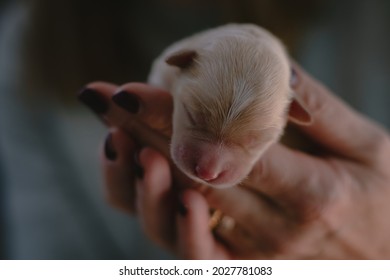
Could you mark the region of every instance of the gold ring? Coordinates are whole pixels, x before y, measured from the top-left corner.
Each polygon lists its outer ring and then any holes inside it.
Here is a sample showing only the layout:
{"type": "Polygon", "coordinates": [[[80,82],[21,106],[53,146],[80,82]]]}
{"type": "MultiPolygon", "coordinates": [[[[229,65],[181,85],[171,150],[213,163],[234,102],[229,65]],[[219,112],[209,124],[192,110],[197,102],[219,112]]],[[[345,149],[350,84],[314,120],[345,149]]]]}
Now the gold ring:
{"type": "Polygon", "coordinates": [[[235,222],[233,218],[230,217],[223,214],[222,211],[218,210],[213,210],[209,222],[209,226],[210,230],[214,232],[218,229],[218,230],[223,229],[221,230],[228,231],[233,230],[235,226],[235,222]]]}

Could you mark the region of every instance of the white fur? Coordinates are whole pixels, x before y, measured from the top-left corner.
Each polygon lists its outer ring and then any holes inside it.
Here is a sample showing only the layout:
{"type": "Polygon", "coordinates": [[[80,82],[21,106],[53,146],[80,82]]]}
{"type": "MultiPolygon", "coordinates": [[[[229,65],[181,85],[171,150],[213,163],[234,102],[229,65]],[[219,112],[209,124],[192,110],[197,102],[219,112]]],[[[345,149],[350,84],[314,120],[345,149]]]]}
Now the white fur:
{"type": "Polygon", "coordinates": [[[182,171],[192,178],[215,187],[226,187],[234,185],[243,180],[255,162],[268,147],[279,139],[287,120],[287,109],[292,97],[289,85],[290,69],[287,55],[281,42],[269,32],[257,26],[248,24],[231,24],[202,32],[180,41],[168,47],[154,63],[148,80],[150,84],[166,89],[172,93],[174,101],[173,130],[171,154],[174,161],[182,171]],[[180,50],[194,50],[197,54],[193,63],[186,69],[168,65],[166,59],[180,50]],[[197,167],[222,175],[216,180],[201,180],[193,171],[197,167]]]}

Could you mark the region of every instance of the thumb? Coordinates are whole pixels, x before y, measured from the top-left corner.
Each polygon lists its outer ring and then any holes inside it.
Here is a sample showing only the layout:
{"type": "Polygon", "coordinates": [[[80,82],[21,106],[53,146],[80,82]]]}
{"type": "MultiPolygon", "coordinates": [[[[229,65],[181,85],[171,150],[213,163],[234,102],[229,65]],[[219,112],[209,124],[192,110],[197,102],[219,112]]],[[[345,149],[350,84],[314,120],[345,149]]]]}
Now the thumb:
{"type": "Polygon", "coordinates": [[[364,162],[371,161],[374,152],[378,151],[378,139],[382,139],[386,137],[382,129],[367,119],[347,105],[324,86],[310,76],[295,63],[293,67],[297,76],[292,86],[298,97],[305,105],[306,109],[310,112],[313,121],[312,125],[300,127],[306,134],[329,150],[335,152],[336,155],[340,155],[347,158],[364,162]]]}

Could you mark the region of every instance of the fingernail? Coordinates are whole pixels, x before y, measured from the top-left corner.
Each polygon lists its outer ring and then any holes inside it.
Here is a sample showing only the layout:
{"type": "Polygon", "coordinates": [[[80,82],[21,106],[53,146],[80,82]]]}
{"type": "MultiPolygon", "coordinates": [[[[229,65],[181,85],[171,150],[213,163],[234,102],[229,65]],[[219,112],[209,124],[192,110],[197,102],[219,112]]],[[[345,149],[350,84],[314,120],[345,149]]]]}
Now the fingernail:
{"type": "Polygon", "coordinates": [[[139,158],[139,151],[137,151],[134,156],[134,172],[137,178],[142,179],[144,175],[144,171],[140,163],[139,158]]]}
{"type": "Polygon", "coordinates": [[[78,99],[84,104],[97,114],[105,114],[108,110],[108,104],[107,102],[102,95],[101,95],[96,91],[92,89],[87,88],[83,88],[85,89],[81,90],[78,96],[78,99]]]}
{"type": "Polygon", "coordinates": [[[292,67],[291,68],[290,84],[291,87],[295,87],[298,83],[298,78],[296,70],[292,67]]]}
{"type": "Polygon", "coordinates": [[[134,114],[138,112],[140,108],[140,104],[139,99],[135,94],[124,91],[115,94],[112,98],[113,101],[119,106],[129,112],[134,114]]]}
{"type": "Polygon", "coordinates": [[[178,211],[181,216],[184,217],[187,215],[188,211],[187,207],[185,206],[181,200],[179,200],[178,207],[178,211]]]}
{"type": "Polygon", "coordinates": [[[105,141],[104,150],[106,158],[112,161],[113,161],[117,158],[117,154],[114,148],[112,139],[112,135],[113,134],[109,133],[105,141]]]}

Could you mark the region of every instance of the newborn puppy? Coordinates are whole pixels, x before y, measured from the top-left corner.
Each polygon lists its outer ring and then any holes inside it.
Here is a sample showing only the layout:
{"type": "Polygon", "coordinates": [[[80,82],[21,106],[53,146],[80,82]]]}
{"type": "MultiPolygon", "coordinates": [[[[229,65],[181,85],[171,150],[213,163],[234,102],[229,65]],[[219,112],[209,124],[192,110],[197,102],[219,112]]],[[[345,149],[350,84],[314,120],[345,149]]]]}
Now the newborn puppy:
{"type": "Polygon", "coordinates": [[[291,71],[288,56],[281,42],[269,32],[255,25],[243,24],[231,24],[202,32],[180,41],[167,48],[154,63],[148,81],[151,84],[165,89],[172,94],[174,103],[171,157],[180,170],[195,180],[213,187],[222,188],[237,185],[249,174],[254,164],[269,146],[279,140],[288,119],[301,124],[311,123],[310,115],[296,98],[289,85],[291,71]]]}

